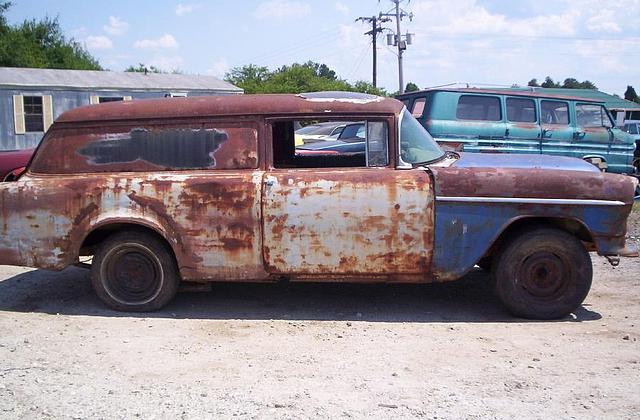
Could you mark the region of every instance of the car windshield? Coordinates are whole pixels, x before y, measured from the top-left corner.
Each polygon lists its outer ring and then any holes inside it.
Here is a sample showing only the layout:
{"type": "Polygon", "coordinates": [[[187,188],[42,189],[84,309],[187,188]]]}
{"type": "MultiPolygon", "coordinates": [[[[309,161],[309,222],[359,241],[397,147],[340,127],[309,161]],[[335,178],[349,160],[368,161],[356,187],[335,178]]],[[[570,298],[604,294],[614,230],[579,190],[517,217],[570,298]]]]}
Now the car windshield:
{"type": "Polygon", "coordinates": [[[438,145],[433,138],[428,132],[405,108],[403,112],[400,130],[400,143],[401,157],[404,162],[413,165],[435,161],[443,157],[445,153],[438,145]]]}

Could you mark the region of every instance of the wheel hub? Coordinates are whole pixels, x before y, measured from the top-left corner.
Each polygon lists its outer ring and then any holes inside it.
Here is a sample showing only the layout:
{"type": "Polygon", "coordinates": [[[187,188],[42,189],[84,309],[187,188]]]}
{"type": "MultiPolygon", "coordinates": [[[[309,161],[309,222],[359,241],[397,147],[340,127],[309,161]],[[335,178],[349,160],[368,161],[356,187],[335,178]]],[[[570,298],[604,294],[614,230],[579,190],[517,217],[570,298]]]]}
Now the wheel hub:
{"type": "Polygon", "coordinates": [[[519,279],[522,287],[535,297],[546,299],[553,299],[562,294],[567,285],[570,274],[568,267],[561,258],[550,252],[537,252],[526,259],[522,265],[519,274],[519,279]]]}

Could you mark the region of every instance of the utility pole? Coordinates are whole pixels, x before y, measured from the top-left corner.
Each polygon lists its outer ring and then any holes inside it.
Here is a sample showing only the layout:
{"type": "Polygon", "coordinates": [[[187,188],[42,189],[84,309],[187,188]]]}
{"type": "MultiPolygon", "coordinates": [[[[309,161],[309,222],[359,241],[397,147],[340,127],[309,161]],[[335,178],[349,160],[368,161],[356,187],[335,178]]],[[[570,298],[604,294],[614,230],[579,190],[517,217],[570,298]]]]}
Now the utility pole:
{"type": "Polygon", "coordinates": [[[413,17],[413,13],[407,13],[399,7],[402,0],[391,0],[395,5],[393,13],[389,12],[379,14],[379,18],[388,17],[396,19],[396,30],[395,34],[387,34],[387,44],[390,45],[397,46],[399,87],[399,92],[404,93],[403,72],[403,53],[406,49],[408,45],[412,44],[412,35],[414,34],[407,33],[403,36],[401,33],[400,25],[401,19],[408,16],[411,21],[413,17]]]}
{"type": "Polygon", "coordinates": [[[372,36],[372,48],[373,46],[372,65],[372,83],[374,88],[377,87],[377,37],[378,33],[382,32],[382,28],[378,26],[378,22],[379,23],[390,21],[390,19],[385,17],[379,17],[381,18],[375,16],[371,17],[360,17],[356,19],[356,21],[369,22],[372,24],[372,30],[363,34],[372,36]]]}

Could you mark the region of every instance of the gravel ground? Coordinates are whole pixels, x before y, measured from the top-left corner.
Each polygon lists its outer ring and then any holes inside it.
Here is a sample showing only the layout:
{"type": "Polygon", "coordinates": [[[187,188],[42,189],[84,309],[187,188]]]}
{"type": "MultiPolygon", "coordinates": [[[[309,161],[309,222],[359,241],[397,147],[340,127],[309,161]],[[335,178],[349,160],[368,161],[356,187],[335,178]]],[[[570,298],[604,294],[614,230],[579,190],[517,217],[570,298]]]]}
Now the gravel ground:
{"type": "MultiPolygon", "coordinates": [[[[490,293],[484,272],[477,271],[456,283],[416,286],[314,285],[310,284],[280,285],[220,284],[208,293],[181,293],[166,310],[151,314],[124,314],[105,309],[91,291],[87,271],[75,267],[59,273],[0,266],[0,418],[215,418],[305,418],[310,417],[437,418],[638,418],[640,414],[640,259],[625,259],[616,269],[594,255],[594,286],[584,305],[570,318],[553,322],[534,322],[511,318],[490,293]]],[[[629,226],[631,239],[640,242],[640,208],[636,208],[629,226]]]]}

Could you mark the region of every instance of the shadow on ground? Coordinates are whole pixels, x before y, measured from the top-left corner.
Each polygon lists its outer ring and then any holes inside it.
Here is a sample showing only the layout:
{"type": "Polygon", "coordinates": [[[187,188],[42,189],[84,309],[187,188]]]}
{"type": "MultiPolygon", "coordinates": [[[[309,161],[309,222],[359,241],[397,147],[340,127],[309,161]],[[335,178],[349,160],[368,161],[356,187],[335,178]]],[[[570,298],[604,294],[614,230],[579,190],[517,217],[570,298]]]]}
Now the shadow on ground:
{"type": "MultiPolygon", "coordinates": [[[[35,312],[51,314],[123,317],[211,319],[241,319],[258,320],[273,319],[296,320],[360,320],[378,322],[524,322],[507,314],[490,290],[487,273],[477,269],[459,281],[439,284],[411,285],[316,284],[306,283],[278,284],[215,283],[211,292],[182,292],[162,311],[138,314],[117,312],[105,308],[92,291],[88,270],[72,267],[60,272],[37,270],[20,274],[0,282],[0,312],[35,312]]],[[[580,322],[600,319],[601,315],[582,306],[572,315],[559,322],[580,322]]]]}

